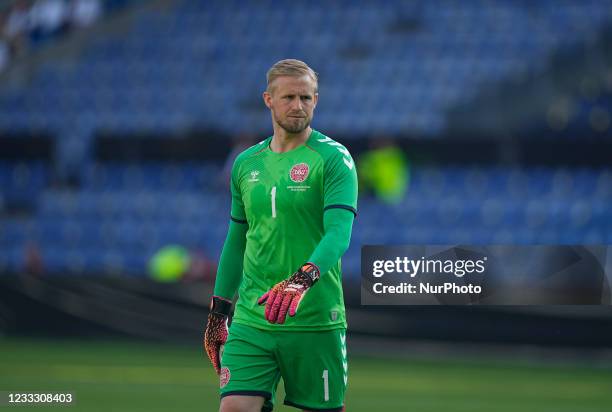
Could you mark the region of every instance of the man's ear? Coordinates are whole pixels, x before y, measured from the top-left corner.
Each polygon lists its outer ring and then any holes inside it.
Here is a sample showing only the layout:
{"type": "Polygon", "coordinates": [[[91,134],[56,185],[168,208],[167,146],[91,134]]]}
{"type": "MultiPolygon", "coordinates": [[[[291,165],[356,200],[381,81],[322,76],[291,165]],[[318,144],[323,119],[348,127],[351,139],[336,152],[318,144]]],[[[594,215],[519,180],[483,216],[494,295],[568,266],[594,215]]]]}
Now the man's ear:
{"type": "Polygon", "coordinates": [[[268,91],[264,91],[262,96],[265,104],[270,110],[271,108],[271,101],[272,97],[270,93],[268,91]]]}
{"type": "Polygon", "coordinates": [[[318,96],[319,98],[318,92],[315,92],[314,95],[313,103],[314,103],[313,105],[315,108],[318,102],[318,96]]]}

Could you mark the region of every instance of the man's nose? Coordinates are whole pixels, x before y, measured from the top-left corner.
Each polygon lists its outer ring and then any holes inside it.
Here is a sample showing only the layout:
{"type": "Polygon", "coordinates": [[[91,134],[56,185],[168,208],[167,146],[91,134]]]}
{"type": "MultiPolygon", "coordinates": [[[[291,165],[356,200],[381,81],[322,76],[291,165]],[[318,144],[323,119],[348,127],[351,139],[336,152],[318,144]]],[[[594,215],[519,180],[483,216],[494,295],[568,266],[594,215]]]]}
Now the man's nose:
{"type": "Polygon", "coordinates": [[[301,99],[298,97],[297,99],[296,97],[292,103],[292,109],[302,111],[303,108],[301,99]]]}

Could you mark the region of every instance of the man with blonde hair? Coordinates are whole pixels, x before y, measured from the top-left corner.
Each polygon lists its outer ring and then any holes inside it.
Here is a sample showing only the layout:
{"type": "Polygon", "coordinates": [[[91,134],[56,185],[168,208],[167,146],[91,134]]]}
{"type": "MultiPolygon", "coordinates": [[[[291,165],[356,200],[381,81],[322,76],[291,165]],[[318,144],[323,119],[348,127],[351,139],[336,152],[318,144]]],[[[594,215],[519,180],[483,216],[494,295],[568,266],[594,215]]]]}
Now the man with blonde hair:
{"type": "Polygon", "coordinates": [[[228,233],[221,255],[204,341],[207,354],[220,377],[221,412],[255,412],[272,410],[277,386],[282,376],[286,394],[284,403],[308,411],[343,411],[347,377],[346,342],[346,322],[342,288],[340,259],[348,247],[357,205],[357,175],[352,157],[344,146],[310,127],[318,97],[318,78],[316,73],[302,61],[287,58],[274,64],[267,74],[267,88],[262,97],[271,114],[274,134],[238,155],[232,168],[231,179],[232,201],[228,233]],[[227,325],[235,292],[239,295],[229,332],[227,325]]]}

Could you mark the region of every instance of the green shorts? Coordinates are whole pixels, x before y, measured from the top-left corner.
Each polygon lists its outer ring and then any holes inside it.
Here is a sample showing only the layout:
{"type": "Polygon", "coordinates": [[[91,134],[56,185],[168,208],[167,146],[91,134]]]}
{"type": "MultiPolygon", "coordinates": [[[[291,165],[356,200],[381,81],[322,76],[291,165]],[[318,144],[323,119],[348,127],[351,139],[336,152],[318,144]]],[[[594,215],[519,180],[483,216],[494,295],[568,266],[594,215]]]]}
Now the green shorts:
{"type": "Polygon", "coordinates": [[[262,411],[271,411],[278,383],[282,376],[286,393],[284,404],[299,408],[320,411],[342,411],[347,380],[347,362],[346,358],[345,329],[308,332],[273,331],[263,330],[240,324],[232,323],[222,355],[220,385],[221,397],[236,395],[263,396],[266,400],[262,411]]]}

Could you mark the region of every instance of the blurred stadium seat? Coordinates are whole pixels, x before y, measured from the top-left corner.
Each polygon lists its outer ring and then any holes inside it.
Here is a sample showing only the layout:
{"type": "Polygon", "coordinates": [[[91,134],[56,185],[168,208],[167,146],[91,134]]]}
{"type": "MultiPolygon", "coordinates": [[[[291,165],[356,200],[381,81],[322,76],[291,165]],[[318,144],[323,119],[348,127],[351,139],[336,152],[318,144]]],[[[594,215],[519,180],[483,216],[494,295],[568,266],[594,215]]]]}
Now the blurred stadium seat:
{"type": "MultiPolygon", "coordinates": [[[[550,169],[544,168],[525,169],[496,167],[463,168],[447,167],[443,168],[413,168],[409,192],[398,205],[383,205],[375,198],[362,195],[351,248],[344,260],[346,275],[359,275],[359,246],[365,244],[471,244],[612,243],[612,180],[612,171],[550,169]],[[404,230],[397,232],[398,222],[404,230]]],[[[23,263],[13,260],[30,240],[41,245],[44,260],[49,263],[49,270],[60,273],[75,266],[74,257],[92,271],[103,271],[107,261],[99,256],[112,255],[119,262],[131,262],[124,267],[128,273],[144,275],[147,260],[156,249],[170,242],[192,246],[199,245],[218,252],[224,240],[230,200],[225,191],[203,184],[197,177],[203,174],[218,175],[221,171],[216,165],[160,164],[140,165],[92,165],[86,175],[81,189],[45,189],[38,200],[40,207],[32,220],[4,221],[0,247],[11,251],[2,265],[21,271],[23,263]],[[36,229],[33,234],[28,228],[33,222],[36,229]]],[[[24,177],[13,171],[15,180],[9,187],[18,185],[24,177]]],[[[27,192],[34,195],[40,191],[43,180],[38,177],[39,186],[27,192]]],[[[7,168],[0,178],[8,181],[7,168]]]]}
{"type": "Polygon", "coordinates": [[[596,33],[612,17],[612,9],[606,1],[542,1],[532,3],[500,1],[484,3],[476,1],[409,2],[389,1],[382,8],[375,2],[300,3],[279,10],[274,2],[174,2],[166,9],[142,10],[126,34],[105,37],[92,42],[74,64],[49,63],[21,90],[17,105],[13,96],[0,92],[0,127],[10,129],[51,128],[61,133],[75,121],[89,132],[102,128],[128,132],[145,129],[172,130],[202,125],[235,131],[238,126],[259,134],[268,130],[267,116],[249,116],[258,105],[259,92],[264,88],[264,74],[271,61],[290,55],[301,55],[319,69],[324,96],[319,124],[322,129],[361,134],[372,131],[435,134],[445,128],[444,112],[450,107],[469,100],[479,86],[528,71],[539,70],[555,50],[583,41],[596,33]],[[297,23],[297,15],[308,18],[313,26],[307,32],[285,29],[297,23]],[[386,87],[372,87],[384,77],[386,87]],[[253,119],[249,122],[235,122],[246,115],[253,119]],[[205,104],[213,99],[219,103],[213,106],[205,104]]]}
{"type": "MultiPolygon", "coordinates": [[[[56,167],[75,162],[81,185],[55,188],[51,183],[52,169],[48,164],[23,161],[0,162],[1,206],[8,210],[12,204],[30,205],[32,214],[0,218],[0,267],[23,270],[23,250],[29,242],[37,242],[49,272],[104,272],[108,267],[136,275],[144,275],[147,260],[157,248],[171,242],[202,246],[217,256],[224,238],[230,198],[211,177],[222,174],[218,163],[97,163],[91,156],[91,142],[100,131],[130,136],[154,131],[156,136],[180,136],[181,131],[202,128],[233,134],[247,131],[263,137],[270,129],[268,116],[259,100],[265,84],[264,73],[274,60],[295,55],[309,61],[320,73],[321,99],[315,127],[347,137],[384,133],[437,138],[446,129],[446,111],[470,100],[479,90],[497,82],[544,69],[552,53],[589,40],[612,20],[611,2],[556,0],[530,2],[497,0],[492,2],[468,1],[388,1],[383,8],[376,1],[299,2],[280,9],[275,1],[249,2],[236,1],[168,2],[161,8],[135,5],[135,17],[125,31],[92,38],[74,59],[45,60],[28,81],[0,89],[0,129],[11,133],[49,130],[57,137],[56,167]],[[307,30],[296,29],[306,20],[310,26],[307,30]]],[[[398,205],[388,206],[364,194],[361,199],[351,247],[344,261],[347,275],[359,275],[359,245],[370,243],[612,243],[612,169],[527,168],[482,165],[475,168],[464,166],[414,167],[408,194],[398,205]]],[[[610,94],[603,93],[595,99],[581,101],[576,123],[580,130],[595,108],[611,109],[610,94]]],[[[117,8],[127,2],[115,1],[108,4],[117,8]]]]}

